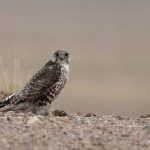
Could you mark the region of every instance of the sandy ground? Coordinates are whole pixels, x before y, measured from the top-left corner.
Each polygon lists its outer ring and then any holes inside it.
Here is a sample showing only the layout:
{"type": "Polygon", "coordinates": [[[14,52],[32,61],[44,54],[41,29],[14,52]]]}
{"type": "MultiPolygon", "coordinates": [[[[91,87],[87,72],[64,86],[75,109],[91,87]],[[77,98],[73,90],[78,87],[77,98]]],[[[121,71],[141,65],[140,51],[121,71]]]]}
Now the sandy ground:
{"type": "Polygon", "coordinates": [[[109,149],[118,150],[150,150],[150,127],[144,125],[148,125],[150,122],[149,116],[144,116],[137,118],[128,118],[120,116],[104,116],[88,114],[84,115],[78,114],[67,114],[64,112],[59,111],[55,111],[54,113],[46,117],[42,116],[38,116],[28,113],[29,114],[9,112],[0,114],[0,150],[102,150],[111,150],[109,149]]]}
{"type": "MultiPolygon", "coordinates": [[[[121,116],[114,116],[116,115],[108,116],[104,116],[92,114],[91,113],[85,114],[80,114],[78,113],[72,114],[57,110],[50,112],[52,113],[48,116],[39,116],[29,113],[17,113],[13,112],[1,113],[0,111],[0,150],[150,150],[150,115],[140,116],[136,118],[132,118],[121,116]]],[[[9,93],[8,94],[1,92],[0,94],[0,98],[6,97],[9,93]]]]}

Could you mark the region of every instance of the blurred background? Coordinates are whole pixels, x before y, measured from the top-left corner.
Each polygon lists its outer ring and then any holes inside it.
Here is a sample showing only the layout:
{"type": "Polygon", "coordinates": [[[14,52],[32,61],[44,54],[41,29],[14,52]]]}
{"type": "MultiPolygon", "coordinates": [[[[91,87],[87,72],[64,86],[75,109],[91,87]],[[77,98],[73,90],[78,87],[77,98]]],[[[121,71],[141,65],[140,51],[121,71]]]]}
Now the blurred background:
{"type": "Polygon", "coordinates": [[[115,114],[135,116],[146,113],[150,113],[150,8],[150,1],[146,0],[92,0],[36,0],[0,0],[0,49],[1,71],[1,80],[0,89],[3,90],[8,79],[15,80],[16,84],[21,82],[23,88],[24,82],[35,73],[51,58],[54,51],[58,49],[66,49],[71,53],[72,59],[70,63],[71,69],[71,73],[70,80],[61,94],[53,104],[51,109],[62,109],[66,111],[73,112],[79,111],[83,113],[87,112],[91,112],[104,115],[115,114]],[[17,69],[21,70],[18,77],[17,73],[17,69]],[[13,67],[19,63],[18,67],[13,67]],[[13,78],[15,71],[15,77],[13,78]]]}

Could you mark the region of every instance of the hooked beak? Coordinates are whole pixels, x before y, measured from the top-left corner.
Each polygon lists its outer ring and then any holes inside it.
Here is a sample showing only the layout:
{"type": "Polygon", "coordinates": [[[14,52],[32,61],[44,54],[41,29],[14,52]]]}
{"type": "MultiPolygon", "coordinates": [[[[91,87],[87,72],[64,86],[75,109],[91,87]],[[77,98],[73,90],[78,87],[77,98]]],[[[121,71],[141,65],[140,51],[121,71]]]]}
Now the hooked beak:
{"type": "Polygon", "coordinates": [[[64,61],[64,55],[60,55],[61,62],[63,59],[64,61]]]}

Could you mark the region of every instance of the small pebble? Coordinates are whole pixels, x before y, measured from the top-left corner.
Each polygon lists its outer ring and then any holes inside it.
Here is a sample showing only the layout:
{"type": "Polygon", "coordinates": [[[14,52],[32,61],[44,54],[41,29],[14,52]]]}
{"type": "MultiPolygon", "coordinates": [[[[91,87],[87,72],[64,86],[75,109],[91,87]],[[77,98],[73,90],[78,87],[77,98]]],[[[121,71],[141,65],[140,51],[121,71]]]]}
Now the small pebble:
{"type": "Polygon", "coordinates": [[[150,114],[145,114],[147,115],[143,115],[139,118],[150,118],[150,114]]]}
{"type": "Polygon", "coordinates": [[[64,111],[60,110],[56,110],[52,112],[53,116],[56,116],[63,117],[67,116],[67,113],[64,111]]]}
{"type": "Polygon", "coordinates": [[[40,124],[42,123],[38,117],[36,116],[31,117],[27,122],[27,125],[40,124]]]}
{"type": "Polygon", "coordinates": [[[114,118],[120,120],[124,120],[124,117],[117,115],[113,115],[114,118]]]}
{"type": "Polygon", "coordinates": [[[88,113],[83,117],[96,117],[96,114],[92,113],[88,113]]]}
{"type": "Polygon", "coordinates": [[[142,128],[144,129],[148,129],[149,131],[150,127],[150,124],[146,125],[142,128]]]}

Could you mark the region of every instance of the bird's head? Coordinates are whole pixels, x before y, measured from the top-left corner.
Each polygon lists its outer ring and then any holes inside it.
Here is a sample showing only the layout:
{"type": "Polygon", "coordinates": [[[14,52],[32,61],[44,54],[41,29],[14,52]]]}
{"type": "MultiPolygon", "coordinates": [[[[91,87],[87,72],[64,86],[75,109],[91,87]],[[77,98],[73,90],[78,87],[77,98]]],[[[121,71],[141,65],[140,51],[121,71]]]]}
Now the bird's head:
{"type": "Polygon", "coordinates": [[[60,64],[64,64],[67,63],[68,65],[69,61],[69,53],[67,51],[63,50],[58,50],[54,53],[53,60],[53,61],[60,64]]]}

